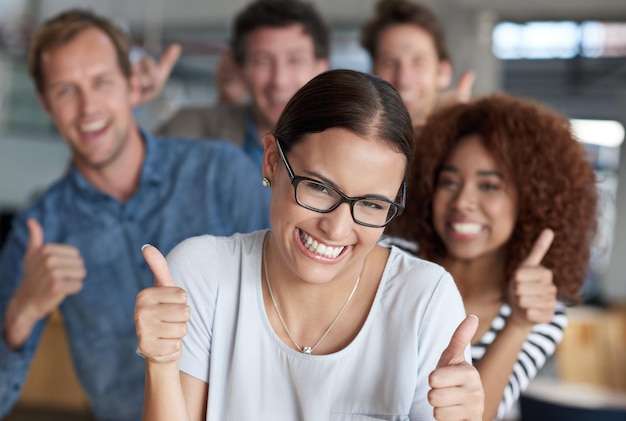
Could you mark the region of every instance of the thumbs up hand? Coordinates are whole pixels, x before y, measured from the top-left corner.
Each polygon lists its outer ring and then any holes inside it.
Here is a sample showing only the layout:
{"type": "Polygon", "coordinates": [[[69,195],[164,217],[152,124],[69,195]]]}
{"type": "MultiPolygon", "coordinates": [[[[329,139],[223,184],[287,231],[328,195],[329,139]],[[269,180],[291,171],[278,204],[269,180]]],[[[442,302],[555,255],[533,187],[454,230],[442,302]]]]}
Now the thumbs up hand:
{"type": "Polygon", "coordinates": [[[27,220],[27,224],[29,232],[29,240],[24,260],[24,277],[19,290],[25,301],[31,302],[40,318],[52,312],[66,296],[78,293],[82,288],[82,283],[87,273],[80,252],[76,247],[64,244],[44,244],[44,234],[43,229],[37,220],[31,218],[27,220]]]}
{"type": "Polygon", "coordinates": [[[82,288],[86,272],[83,261],[78,248],[64,244],[44,244],[44,230],[37,220],[30,218],[27,222],[29,237],[24,260],[24,273],[21,283],[7,306],[4,328],[7,344],[13,349],[19,349],[29,336],[35,323],[52,312],[67,296],[78,293],[82,288]]]}
{"type": "Polygon", "coordinates": [[[557,289],[553,282],[553,276],[552,271],[542,266],[541,262],[548,251],[554,238],[554,232],[549,229],[544,229],[539,236],[528,256],[521,264],[514,274],[509,286],[508,301],[511,306],[512,312],[508,323],[530,327],[535,324],[542,323],[547,323],[552,320],[557,301],[557,289]]]}
{"type": "Polygon", "coordinates": [[[146,245],[141,249],[144,257],[154,275],[154,287],[145,289],[139,292],[136,299],[135,314],[136,331],[139,342],[138,350],[148,361],[156,363],[170,363],[178,361],[182,353],[182,338],[187,334],[187,325],[190,315],[190,310],[187,304],[187,293],[181,288],[177,287],[170,273],[167,262],[162,254],[154,246],[146,245]]]}
{"type": "Polygon", "coordinates": [[[136,105],[142,105],[150,102],[156,98],[162,91],[168,79],[170,74],[181,55],[182,49],[179,44],[171,44],[163,53],[158,62],[147,54],[138,61],[132,63],[133,74],[138,78],[140,84],[141,90],[140,96],[136,105]]]}
{"type": "Polygon", "coordinates": [[[437,98],[435,108],[439,108],[460,102],[462,103],[470,101],[472,95],[472,91],[476,76],[473,71],[467,71],[460,76],[456,85],[451,89],[441,92],[437,98]]]}
{"type": "Polygon", "coordinates": [[[484,393],[479,373],[474,367],[465,360],[465,351],[475,333],[478,326],[478,320],[476,316],[470,315],[461,323],[454,333],[447,348],[443,352],[436,368],[429,376],[429,382],[431,389],[428,394],[428,401],[434,408],[434,417],[438,420],[454,421],[458,420],[481,421],[484,409],[484,393]]]}

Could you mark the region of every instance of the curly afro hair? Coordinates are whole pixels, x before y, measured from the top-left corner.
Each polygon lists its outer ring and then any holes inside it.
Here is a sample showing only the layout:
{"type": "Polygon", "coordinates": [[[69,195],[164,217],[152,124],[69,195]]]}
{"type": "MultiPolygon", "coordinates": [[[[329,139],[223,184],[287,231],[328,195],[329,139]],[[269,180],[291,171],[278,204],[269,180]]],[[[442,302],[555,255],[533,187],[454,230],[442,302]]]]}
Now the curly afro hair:
{"type": "Polygon", "coordinates": [[[463,137],[477,134],[503,170],[506,180],[517,192],[518,218],[507,247],[507,261],[505,265],[505,279],[510,280],[514,272],[530,251],[543,228],[552,228],[556,236],[542,264],[552,270],[560,299],[575,303],[580,302],[580,291],[588,270],[591,243],[596,232],[597,216],[597,195],[595,175],[582,146],[573,136],[567,119],[541,104],[499,93],[483,97],[469,103],[451,105],[432,114],[423,128],[416,132],[414,162],[409,174],[406,210],[388,228],[387,232],[418,243],[421,257],[439,262],[446,254],[446,248],[433,227],[432,204],[439,173],[447,158],[463,137]]]}

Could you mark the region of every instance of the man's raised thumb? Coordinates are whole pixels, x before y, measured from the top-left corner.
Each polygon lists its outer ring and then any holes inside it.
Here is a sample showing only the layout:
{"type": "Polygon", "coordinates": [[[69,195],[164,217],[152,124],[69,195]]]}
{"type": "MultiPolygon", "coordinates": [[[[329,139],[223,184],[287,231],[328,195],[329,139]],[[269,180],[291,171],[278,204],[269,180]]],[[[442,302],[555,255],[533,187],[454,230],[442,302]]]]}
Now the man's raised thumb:
{"type": "Polygon", "coordinates": [[[438,363],[437,367],[452,366],[466,362],[465,355],[465,350],[470,343],[478,327],[478,317],[474,315],[468,315],[457,328],[454,333],[447,348],[443,352],[438,363]]]}
{"type": "Polygon", "coordinates": [[[142,253],[154,276],[154,287],[177,287],[170,273],[168,264],[165,258],[158,249],[151,245],[147,244],[142,247],[142,253]]]}
{"type": "Polygon", "coordinates": [[[40,249],[43,245],[44,241],[44,235],[43,228],[37,220],[33,218],[28,218],[26,222],[29,233],[28,245],[27,246],[26,254],[31,254],[35,252],[40,249]]]}

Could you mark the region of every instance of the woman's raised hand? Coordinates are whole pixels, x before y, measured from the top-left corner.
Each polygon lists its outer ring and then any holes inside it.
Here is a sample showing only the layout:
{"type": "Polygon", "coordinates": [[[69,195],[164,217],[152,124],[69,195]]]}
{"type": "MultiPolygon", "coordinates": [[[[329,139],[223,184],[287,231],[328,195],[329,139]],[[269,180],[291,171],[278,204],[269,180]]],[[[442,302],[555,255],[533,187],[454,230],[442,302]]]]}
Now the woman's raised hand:
{"type": "Polygon", "coordinates": [[[447,348],[443,351],[436,369],[429,375],[429,382],[431,389],[428,394],[428,401],[434,408],[434,418],[440,421],[481,421],[484,409],[484,392],[479,373],[465,358],[465,350],[469,345],[478,327],[478,317],[471,315],[464,319],[454,333],[447,348]]]}
{"type": "Polygon", "coordinates": [[[531,325],[550,322],[553,317],[557,301],[557,288],[553,282],[553,274],[551,270],[541,265],[541,262],[548,251],[554,239],[554,232],[550,229],[544,229],[536,240],[530,253],[515,272],[509,288],[509,301],[512,311],[509,321],[520,325],[531,325]]]}
{"type": "Polygon", "coordinates": [[[187,299],[187,292],[176,285],[170,273],[167,262],[159,250],[149,244],[142,248],[142,253],[154,276],[154,286],[140,291],[136,298],[135,315],[136,332],[138,337],[138,350],[149,362],[158,363],[169,363],[178,361],[182,352],[182,338],[187,334],[187,324],[190,314],[190,310],[186,303],[187,299]]]}

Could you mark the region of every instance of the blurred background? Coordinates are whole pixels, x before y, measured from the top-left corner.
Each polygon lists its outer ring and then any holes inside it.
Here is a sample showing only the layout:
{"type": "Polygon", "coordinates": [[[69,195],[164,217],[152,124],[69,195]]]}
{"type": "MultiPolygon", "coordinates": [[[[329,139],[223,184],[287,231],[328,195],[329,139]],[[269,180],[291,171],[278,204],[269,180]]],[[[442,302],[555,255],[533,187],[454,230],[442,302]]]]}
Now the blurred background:
{"type": "MultiPolygon", "coordinates": [[[[596,411],[593,419],[626,419],[626,258],[626,210],[626,172],[619,167],[626,164],[626,148],[622,147],[626,122],[626,0],[439,0],[425,1],[440,15],[444,24],[456,78],[467,69],[476,71],[475,94],[501,91],[542,101],[574,120],[575,130],[596,169],[601,200],[599,216],[600,230],[584,292],[585,306],[570,310],[570,327],[554,361],[531,386],[522,402],[525,420],[556,419],[543,404],[576,409],[561,419],[580,419],[588,411],[596,411]]],[[[156,58],[172,41],[182,44],[183,52],[162,94],[154,101],[136,111],[138,120],[145,129],[154,128],[182,105],[216,102],[214,77],[220,55],[227,48],[231,19],[248,2],[244,0],[0,0],[0,245],[12,215],[63,172],[68,159],[68,150],[40,106],[26,68],[26,53],[31,31],[43,20],[67,8],[81,6],[114,19],[130,33],[136,45],[135,55],[149,54],[156,58]]],[[[17,409],[6,419],[11,420],[90,420],[89,407],[74,377],[67,353],[61,320],[54,317],[43,339],[48,342],[33,365],[26,389],[17,409]]],[[[370,71],[369,57],[359,44],[359,29],[373,12],[375,0],[311,0],[332,28],[331,67],[370,71]]]]}

